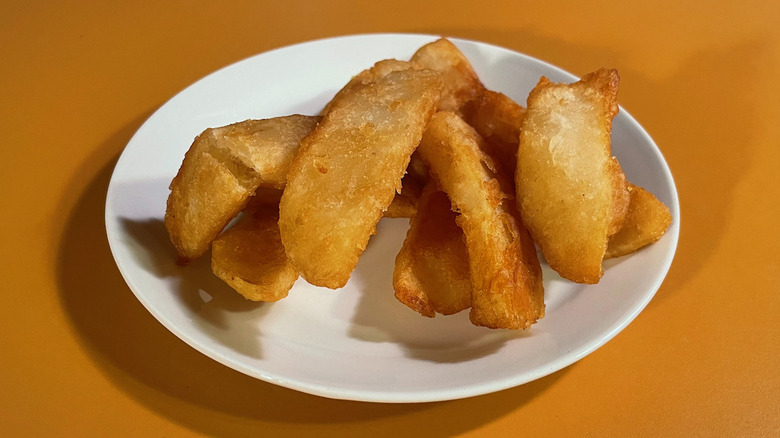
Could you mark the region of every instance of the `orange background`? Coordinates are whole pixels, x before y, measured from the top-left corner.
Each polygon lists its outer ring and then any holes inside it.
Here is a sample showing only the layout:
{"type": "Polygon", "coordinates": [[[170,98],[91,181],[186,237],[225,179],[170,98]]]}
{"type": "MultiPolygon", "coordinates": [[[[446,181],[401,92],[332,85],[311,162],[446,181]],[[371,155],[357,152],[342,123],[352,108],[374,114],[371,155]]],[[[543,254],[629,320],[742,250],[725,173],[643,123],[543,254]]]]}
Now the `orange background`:
{"type": "Polygon", "coordinates": [[[580,436],[764,436],[780,434],[780,323],[780,232],[776,223],[780,212],[780,2],[687,2],[676,0],[629,2],[412,1],[368,2],[286,0],[262,2],[55,2],[5,1],[0,8],[0,160],[0,229],[3,233],[0,272],[4,300],[0,309],[0,429],[5,436],[302,436],[580,436]],[[572,366],[534,382],[501,392],[469,399],[428,404],[388,405],[329,400],[291,391],[244,376],[201,355],[168,332],[136,300],[118,273],[108,248],[103,220],[105,193],[115,160],[138,126],[160,105],[192,82],[222,66],[269,49],[317,38],[367,32],[407,32],[441,34],[485,41],[538,57],[579,75],[605,65],[621,71],[620,103],[646,128],[662,150],[675,176],[682,207],[680,245],[669,275],[651,303],[630,326],[602,348],[572,366]]]}

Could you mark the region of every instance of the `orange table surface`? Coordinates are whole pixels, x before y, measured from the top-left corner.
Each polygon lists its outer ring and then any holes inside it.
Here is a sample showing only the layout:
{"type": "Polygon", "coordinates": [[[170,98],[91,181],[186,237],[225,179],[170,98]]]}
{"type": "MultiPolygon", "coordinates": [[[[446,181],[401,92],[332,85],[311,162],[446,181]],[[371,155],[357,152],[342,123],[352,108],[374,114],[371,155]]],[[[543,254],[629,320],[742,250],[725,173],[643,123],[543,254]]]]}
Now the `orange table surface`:
{"type": "Polygon", "coordinates": [[[4,2],[0,7],[0,160],[0,229],[4,233],[0,264],[4,300],[0,308],[0,435],[10,436],[560,436],[780,436],[780,230],[780,3],[772,1],[498,2],[417,1],[369,2],[287,0],[259,2],[4,2]],[[332,400],[299,393],[250,378],[203,356],[167,331],[140,304],[123,281],[109,252],[104,225],[105,195],[112,168],[127,141],[151,113],[181,89],[218,68],[263,51],[316,38],[375,32],[429,33],[480,40],[538,57],[579,75],[605,65],[621,73],[620,103],[650,132],[672,168],[681,202],[681,232],[677,253],[668,276],[648,307],[617,337],[577,363],[537,381],[489,395],[447,402],[390,405],[332,400]]]}

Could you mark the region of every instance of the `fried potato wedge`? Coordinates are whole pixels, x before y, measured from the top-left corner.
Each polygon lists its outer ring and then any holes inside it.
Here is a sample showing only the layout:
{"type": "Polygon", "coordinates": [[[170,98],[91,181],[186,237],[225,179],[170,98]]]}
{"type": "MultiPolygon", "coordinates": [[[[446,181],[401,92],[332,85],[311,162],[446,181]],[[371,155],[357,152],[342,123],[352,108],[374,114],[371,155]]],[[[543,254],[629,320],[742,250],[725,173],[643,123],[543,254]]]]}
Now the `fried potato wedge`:
{"type": "Polygon", "coordinates": [[[383,217],[394,218],[410,218],[416,213],[419,200],[421,195],[422,189],[420,182],[411,174],[407,173],[402,179],[402,187],[401,192],[396,194],[391,203],[385,212],[383,217]]]}
{"type": "Polygon", "coordinates": [[[341,89],[337,93],[326,105],[322,113],[324,115],[329,111],[334,103],[340,102],[343,95],[351,93],[357,88],[362,87],[381,79],[391,73],[406,70],[412,68],[409,62],[392,59],[388,59],[377,62],[370,68],[362,71],[358,74],[352,77],[348,83],[341,89]]]}
{"type": "Polygon", "coordinates": [[[416,152],[412,154],[406,173],[402,179],[402,187],[401,192],[397,194],[385,213],[383,217],[394,218],[410,218],[415,214],[421,193],[428,180],[427,167],[416,152]]]}
{"type": "Polygon", "coordinates": [[[419,156],[419,154],[415,151],[410,158],[410,162],[407,168],[407,173],[404,177],[405,180],[410,179],[414,180],[418,184],[420,188],[424,187],[428,180],[428,171],[427,166],[422,160],[419,156]]]}
{"type": "Polygon", "coordinates": [[[665,233],[671,223],[672,218],[668,208],[651,193],[641,187],[629,183],[630,201],[625,218],[619,231],[610,238],[606,252],[605,259],[618,257],[632,253],[659,240],[665,233]]]}
{"type": "Polygon", "coordinates": [[[278,223],[278,204],[270,204],[251,202],[235,225],[226,230],[213,241],[211,266],[214,274],[247,299],[254,301],[277,301],[287,296],[298,276],[298,272],[288,260],[280,239],[278,223]]]}
{"type": "Polygon", "coordinates": [[[481,94],[484,87],[466,56],[451,42],[444,37],[425,45],[418,49],[409,61],[416,67],[441,72],[444,85],[444,89],[441,101],[439,106],[439,110],[451,111],[459,114],[463,105],[481,94]]]}
{"type": "Polygon", "coordinates": [[[631,198],[629,184],[617,158],[613,156],[610,159],[608,174],[611,176],[612,184],[612,210],[610,214],[610,221],[607,230],[607,234],[610,238],[622,228],[623,222],[627,214],[631,198]]]}
{"type": "Polygon", "coordinates": [[[449,112],[438,112],[431,120],[417,151],[428,166],[430,173],[450,199],[453,209],[460,213],[456,221],[463,231],[468,252],[472,290],[472,306],[469,317],[473,324],[493,328],[525,329],[544,315],[544,299],[540,265],[533,242],[520,221],[511,193],[502,190],[501,178],[489,156],[483,152],[484,142],[479,135],[456,114],[449,112]]]}
{"type": "Polygon", "coordinates": [[[436,313],[447,315],[457,313],[471,306],[471,289],[470,271],[467,251],[463,238],[463,233],[456,223],[456,215],[451,209],[450,200],[444,192],[440,191],[434,182],[430,182],[423,188],[416,214],[410,219],[410,227],[403,245],[395,260],[393,283],[396,298],[410,308],[427,317],[434,317],[436,313]]]}
{"type": "Polygon", "coordinates": [[[396,195],[393,200],[384,213],[382,217],[389,218],[411,218],[415,213],[417,209],[417,200],[406,196],[401,193],[396,195]]]}
{"type": "Polygon", "coordinates": [[[204,254],[217,234],[246,206],[249,198],[258,186],[281,187],[285,184],[285,173],[302,140],[316,125],[320,118],[298,115],[261,120],[249,120],[223,127],[207,129],[195,139],[187,153],[177,174],[171,183],[165,218],[165,224],[172,242],[177,250],[181,262],[185,263],[204,254]]]}
{"type": "Polygon", "coordinates": [[[336,289],[345,285],[379,220],[401,187],[401,180],[428,121],[438,105],[442,87],[438,72],[414,69],[410,67],[404,70],[396,70],[376,79],[358,83],[351,81],[346,92],[338,92],[319,125],[303,140],[290,168],[280,206],[280,228],[282,240],[288,255],[303,277],[312,284],[336,289]]]}
{"type": "Polygon", "coordinates": [[[478,132],[485,140],[488,147],[488,153],[504,168],[513,176],[516,167],[520,128],[526,112],[525,108],[520,105],[504,94],[485,89],[478,97],[466,103],[462,110],[464,120],[478,132]]]}
{"type": "Polygon", "coordinates": [[[283,192],[282,190],[264,187],[258,187],[250,199],[247,208],[254,208],[262,206],[273,205],[278,211],[278,206],[283,192]]]}
{"type": "Polygon", "coordinates": [[[580,81],[573,84],[555,84],[543,77],[529,95],[527,112],[522,124],[517,161],[516,186],[517,200],[522,219],[550,266],[563,277],[579,283],[597,283],[603,274],[602,263],[610,234],[616,232],[625,213],[629,197],[624,176],[617,161],[611,155],[610,135],[612,120],[619,110],[616,100],[619,78],[616,70],[601,69],[583,77],[580,81]]]}
{"type": "Polygon", "coordinates": [[[485,90],[478,97],[468,102],[464,107],[464,120],[471,126],[486,140],[495,138],[507,143],[512,143],[516,145],[519,141],[520,128],[526,112],[525,108],[507,96],[502,93],[489,90],[485,90]]]}
{"type": "Polygon", "coordinates": [[[435,70],[443,74],[444,91],[439,110],[453,112],[459,115],[486,140],[487,152],[513,175],[516,165],[516,155],[519,139],[519,130],[526,110],[504,94],[488,90],[482,83],[465,55],[445,37],[420,47],[411,59],[412,64],[419,67],[435,70]]]}

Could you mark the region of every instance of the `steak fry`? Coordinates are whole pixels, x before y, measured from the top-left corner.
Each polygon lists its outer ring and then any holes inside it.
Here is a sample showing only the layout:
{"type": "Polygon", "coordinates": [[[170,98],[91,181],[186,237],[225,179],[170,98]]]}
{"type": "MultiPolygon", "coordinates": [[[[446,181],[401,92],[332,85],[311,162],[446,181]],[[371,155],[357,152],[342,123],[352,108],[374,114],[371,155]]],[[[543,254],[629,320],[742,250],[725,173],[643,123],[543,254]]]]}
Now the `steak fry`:
{"type": "Polygon", "coordinates": [[[432,118],[418,149],[421,158],[428,164],[430,173],[450,198],[454,210],[460,213],[456,221],[463,231],[468,252],[472,290],[472,304],[470,319],[474,324],[494,328],[527,328],[545,314],[541,270],[534,245],[519,219],[511,194],[502,189],[501,179],[492,160],[483,150],[485,146],[480,136],[458,116],[450,112],[439,112],[432,118]]]}
{"type": "Polygon", "coordinates": [[[513,177],[516,167],[520,128],[525,115],[525,109],[504,94],[488,90],[484,90],[482,94],[465,105],[462,110],[464,120],[478,132],[483,138],[489,147],[488,152],[513,177]]]}
{"type": "Polygon", "coordinates": [[[234,226],[222,233],[213,241],[211,266],[214,274],[247,299],[255,301],[277,301],[287,296],[298,276],[298,272],[289,261],[280,240],[278,222],[278,203],[264,204],[262,198],[253,198],[243,215],[234,226]]]}
{"type": "Polygon", "coordinates": [[[483,91],[484,87],[467,58],[455,45],[445,38],[441,38],[418,49],[412,57],[410,61],[415,67],[433,70],[441,73],[444,86],[441,100],[438,110],[451,111],[459,114],[462,107],[465,103],[477,97],[483,91]]]}
{"type": "Polygon", "coordinates": [[[671,223],[672,219],[668,208],[652,194],[641,187],[629,183],[630,201],[625,219],[620,230],[610,238],[605,256],[605,258],[613,258],[629,254],[655,242],[661,238],[671,223]]]}
{"type": "Polygon", "coordinates": [[[611,156],[610,136],[612,120],[619,110],[616,100],[619,78],[616,70],[601,69],[584,77],[575,84],[553,84],[543,76],[528,98],[528,108],[521,129],[517,161],[516,186],[517,200],[522,219],[551,267],[563,277],[579,283],[597,283],[603,274],[602,264],[609,236],[619,229],[627,208],[629,197],[624,176],[616,159],[611,156]]]}
{"type": "Polygon", "coordinates": [[[467,251],[463,238],[463,233],[456,223],[456,215],[451,209],[451,203],[446,194],[439,190],[434,181],[430,181],[423,189],[418,204],[416,213],[410,221],[410,227],[403,245],[396,258],[393,276],[393,284],[396,298],[410,308],[427,317],[434,317],[436,313],[447,315],[459,312],[471,306],[471,292],[470,271],[467,251]]]}
{"type": "Polygon", "coordinates": [[[442,88],[438,73],[427,70],[417,70],[408,65],[405,70],[393,69],[384,75],[365,75],[367,80],[352,80],[333,100],[319,125],[304,140],[290,167],[280,205],[280,229],[282,241],[289,257],[305,279],[312,284],[336,289],[345,285],[379,220],[401,187],[401,180],[424,129],[439,102],[442,88]]]}

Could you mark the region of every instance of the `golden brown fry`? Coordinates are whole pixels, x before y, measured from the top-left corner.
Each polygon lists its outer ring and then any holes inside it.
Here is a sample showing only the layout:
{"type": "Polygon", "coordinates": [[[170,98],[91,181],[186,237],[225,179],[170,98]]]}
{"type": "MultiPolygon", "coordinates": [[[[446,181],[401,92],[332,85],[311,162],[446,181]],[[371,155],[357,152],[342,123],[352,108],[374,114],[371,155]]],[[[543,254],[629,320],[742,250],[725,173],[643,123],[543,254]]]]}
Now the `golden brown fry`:
{"type": "Polygon", "coordinates": [[[402,180],[402,188],[400,193],[396,194],[391,203],[385,212],[383,217],[392,218],[410,218],[415,214],[422,189],[421,185],[414,176],[407,173],[402,180]]]}
{"type": "Polygon", "coordinates": [[[428,172],[427,167],[416,152],[412,154],[406,173],[402,179],[402,187],[401,192],[397,194],[385,213],[383,217],[394,218],[411,218],[417,210],[417,205],[423,188],[428,180],[428,172]]]}
{"type": "Polygon", "coordinates": [[[171,183],[165,218],[165,224],[182,263],[197,258],[207,251],[211,242],[227,223],[243,209],[249,198],[258,186],[283,187],[285,180],[285,172],[301,141],[315,126],[320,118],[298,115],[262,120],[249,120],[224,127],[207,129],[197,137],[186,154],[178,173],[171,183]]]}
{"type": "Polygon", "coordinates": [[[627,214],[620,230],[610,238],[606,253],[605,259],[623,256],[634,252],[659,240],[664,234],[671,223],[672,219],[668,208],[652,194],[641,187],[629,183],[630,201],[627,214]]]}
{"type": "Polygon", "coordinates": [[[250,199],[249,204],[246,208],[251,208],[263,206],[274,206],[278,211],[278,207],[283,191],[278,189],[262,187],[258,187],[250,199]]]}
{"type": "Polygon", "coordinates": [[[471,283],[468,256],[461,229],[457,226],[449,198],[444,192],[440,191],[434,182],[430,182],[424,188],[419,201],[417,213],[412,217],[407,235],[402,248],[396,257],[393,278],[393,284],[396,298],[410,308],[427,317],[434,317],[436,313],[447,315],[459,312],[471,306],[471,283]]]}
{"type": "Polygon", "coordinates": [[[464,107],[464,120],[476,130],[481,136],[487,140],[494,137],[506,143],[518,143],[521,124],[525,116],[526,109],[504,94],[489,90],[484,90],[477,98],[467,103],[464,107]]]}
{"type": "Polygon", "coordinates": [[[323,119],[310,135],[304,139],[288,173],[288,180],[280,205],[280,226],[282,241],[289,257],[305,279],[314,285],[337,288],[345,285],[379,220],[401,186],[401,180],[414,150],[422,136],[422,132],[438,104],[441,93],[441,81],[436,71],[408,69],[392,71],[377,79],[359,83],[353,82],[331,102],[323,119]]]}
{"type": "Polygon", "coordinates": [[[221,128],[215,129],[216,135],[220,136],[233,158],[250,167],[257,173],[260,181],[259,186],[279,189],[283,189],[286,184],[286,173],[300,145],[301,140],[312,131],[319,121],[321,117],[293,115],[262,120],[250,120],[221,128]]]}
{"type": "Polygon", "coordinates": [[[422,188],[427,183],[428,179],[428,171],[427,166],[422,160],[419,156],[419,154],[415,151],[410,158],[410,162],[407,168],[407,173],[404,178],[405,180],[410,179],[414,180],[422,188]]]}
{"type": "Polygon", "coordinates": [[[456,221],[463,231],[468,251],[472,289],[472,307],[470,318],[474,324],[494,328],[527,328],[545,314],[541,270],[534,245],[520,221],[510,194],[502,190],[499,175],[490,157],[483,152],[483,139],[453,112],[439,112],[431,119],[418,150],[422,159],[427,163],[430,173],[448,195],[455,210],[461,212],[456,221]]]}
{"type": "Polygon", "coordinates": [[[484,89],[484,87],[467,58],[455,45],[445,38],[441,38],[418,49],[410,61],[415,67],[433,70],[441,73],[444,84],[444,89],[439,109],[459,113],[464,104],[480,95],[484,89]]]}
{"type": "Polygon", "coordinates": [[[415,214],[417,207],[416,200],[405,197],[403,194],[397,194],[393,199],[393,200],[384,213],[382,217],[387,218],[410,218],[415,214]]]}
{"type": "Polygon", "coordinates": [[[255,301],[276,301],[287,296],[298,276],[298,272],[288,260],[280,240],[278,222],[278,206],[274,204],[264,204],[262,198],[256,198],[249,206],[235,225],[221,234],[213,241],[211,266],[214,274],[247,299],[255,301]]]}
{"type": "Polygon", "coordinates": [[[629,190],[629,183],[628,183],[617,158],[613,156],[610,160],[608,172],[612,180],[612,210],[610,214],[610,220],[607,232],[607,236],[611,237],[621,229],[624,220],[627,214],[631,196],[629,190]]]}
{"type": "Polygon", "coordinates": [[[514,175],[517,159],[517,152],[519,141],[520,127],[525,116],[525,109],[504,94],[488,90],[484,90],[478,97],[466,103],[462,110],[464,120],[478,132],[485,140],[488,146],[488,153],[504,168],[512,175],[514,175]]]}
{"type": "Polygon", "coordinates": [[[487,146],[486,151],[512,175],[516,166],[516,155],[519,139],[519,130],[526,110],[504,94],[488,90],[483,85],[465,55],[445,37],[420,48],[413,56],[411,61],[415,66],[435,70],[442,73],[445,87],[439,110],[450,111],[459,115],[477,131],[486,141],[487,146]]]}
{"type": "Polygon", "coordinates": [[[410,63],[393,59],[386,59],[378,62],[372,67],[361,72],[353,77],[331,100],[326,106],[322,113],[324,115],[329,111],[333,103],[340,102],[343,95],[350,93],[357,88],[362,87],[383,78],[393,72],[406,70],[412,68],[410,63]]]}
{"type": "Polygon", "coordinates": [[[516,181],[517,199],[522,218],[551,267],[563,277],[580,283],[597,283],[603,274],[602,263],[610,234],[618,229],[628,200],[624,177],[616,160],[611,157],[610,136],[612,119],[619,112],[616,100],[619,78],[616,70],[601,69],[583,77],[581,81],[570,85],[552,83],[543,77],[529,95],[527,113],[522,125],[518,153],[516,181]]]}

